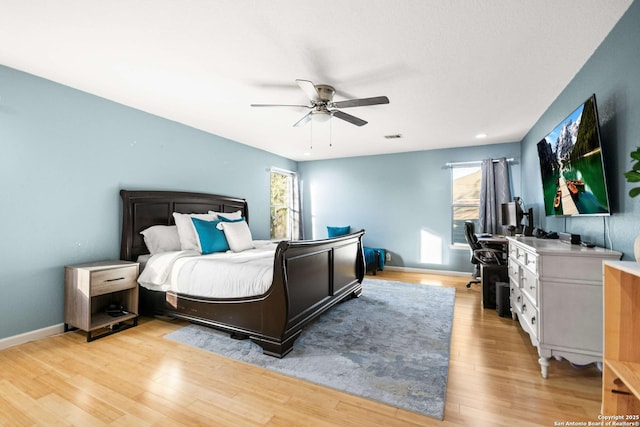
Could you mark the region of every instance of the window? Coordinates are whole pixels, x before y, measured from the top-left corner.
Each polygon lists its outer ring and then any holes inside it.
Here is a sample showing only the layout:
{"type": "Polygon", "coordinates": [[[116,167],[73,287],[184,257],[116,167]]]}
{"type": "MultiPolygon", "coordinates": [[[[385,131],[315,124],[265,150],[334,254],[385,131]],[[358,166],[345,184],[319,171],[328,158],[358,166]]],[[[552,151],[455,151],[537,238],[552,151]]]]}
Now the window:
{"type": "Polygon", "coordinates": [[[270,194],[270,235],[271,239],[278,240],[284,239],[293,240],[298,238],[298,227],[299,219],[297,205],[298,205],[297,190],[297,176],[294,172],[277,169],[271,169],[270,194]]]}
{"type": "Polygon", "coordinates": [[[478,166],[452,167],[452,244],[467,244],[464,235],[464,221],[471,220],[477,223],[479,216],[480,199],[481,177],[481,168],[479,164],[478,166]]]}

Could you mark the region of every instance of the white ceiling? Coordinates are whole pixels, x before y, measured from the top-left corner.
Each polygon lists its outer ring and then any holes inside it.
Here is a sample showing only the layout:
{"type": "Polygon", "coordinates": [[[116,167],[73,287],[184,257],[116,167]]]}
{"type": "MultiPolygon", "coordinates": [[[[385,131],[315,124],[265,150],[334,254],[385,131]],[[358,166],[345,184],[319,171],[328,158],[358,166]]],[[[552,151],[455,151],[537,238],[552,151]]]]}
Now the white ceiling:
{"type": "Polygon", "coordinates": [[[211,0],[0,0],[0,64],[45,78],[221,136],[295,160],[311,160],[520,141],[525,134],[571,80],[631,4],[631,0],[417,0],[233,1],[211,0]],[[251,108],[250,103],[309,103],[294,79],[305,79],[335,86],[337,100],[387,95],[391,104],[344,109],[349,113],[370,122],[361,128],[333,117],[330,128],[313,122],[299,129],[291,126],[308,111],[294,108],[251,108]],[[384,139],[389,134],[402,134],[402,139],[384,139]],[[485,140],[474,139],[477,133],[489,134],[485,140]]]}

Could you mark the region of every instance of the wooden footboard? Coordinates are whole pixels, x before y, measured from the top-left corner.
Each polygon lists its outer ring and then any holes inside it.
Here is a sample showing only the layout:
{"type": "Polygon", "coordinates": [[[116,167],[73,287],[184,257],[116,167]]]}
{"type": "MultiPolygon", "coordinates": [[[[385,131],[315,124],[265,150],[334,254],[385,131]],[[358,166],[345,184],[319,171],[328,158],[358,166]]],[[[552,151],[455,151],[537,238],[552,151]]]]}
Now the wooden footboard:
{"type": "MultiPolygon", "coordinates": [[[[273,291],[282,290],[284,298],[286,316],[282,316],[277,322],[270,323],[268,318],[263,319],[265,338],[252,337],[253,341],[261,345],[265,353],[281,357],[290,351],[294,341],[307,324],[337,303],[351,296],[359,296],[362,291],[362,283],[365,268],[362,245],[363,230],[350,235],[321,241],[281,242],[278,246],[275,257],[273,291]]],[[[265,315],[271,310],[266,310],[265,315]]]]}
{"type": "MultiPolygon", "coordinates": [[[[362,241],[365,230],[331,239],[312,241],[280,242],[276,250],[272,285],[264,295],[254,297],[230,299],[211,299],[181,294],[150,291],[140,287],[141,314],[160,314],[177,317],[223,330],[235,337],[249,338],[261,346],[265,354],[283,358],[291,350],[294,342],[306,325],[337,303],[349,297],[360,296],[365,269],[362,241]]],[[[200,193],[193,193],[166,191],[121,191],[123,214],[121,249],[121,260],[136,260],[138,256],[148,253],[139,232],[148,227],[156,224],[173,225],[172,212],[191,213],[201,213],[210,210],[221,212],[233,212],[240,209],[243,216],[248,219],[248,207],[244,199],[200,193]]]]}
{"type": "Polygon", "coordinates": [[[226,331],[235,337],[247,337],[262,347],[265,354],[283,358],[292,348],[294,342],[306,325],[337,303],[347,298],[361,294],[365,267],[362,246],[363,231],[331,239],[316,241],[282,242],[277,247],[274,262],[274,276],[272,285],[267,293],[259,297],[229,300],[201,298],[180,294],[166,293],[167,310],[167,314],[226,331]]]}

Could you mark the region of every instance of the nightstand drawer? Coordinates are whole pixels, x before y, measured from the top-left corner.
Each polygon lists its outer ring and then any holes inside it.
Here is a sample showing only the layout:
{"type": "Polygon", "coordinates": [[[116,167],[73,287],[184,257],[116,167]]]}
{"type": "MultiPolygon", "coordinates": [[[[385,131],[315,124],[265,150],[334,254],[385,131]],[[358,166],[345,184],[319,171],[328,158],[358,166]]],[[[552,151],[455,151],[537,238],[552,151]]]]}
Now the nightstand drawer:
{"type": "Polygon", "coordinates": [[[90,295],[92,296],[101,295],[106,293],[110,293],[118,291],[137,287],[136,278],[137,280],[138,267],[137,266],[124,267],[92,271],[90,279],[91,287],[90,295]]]}

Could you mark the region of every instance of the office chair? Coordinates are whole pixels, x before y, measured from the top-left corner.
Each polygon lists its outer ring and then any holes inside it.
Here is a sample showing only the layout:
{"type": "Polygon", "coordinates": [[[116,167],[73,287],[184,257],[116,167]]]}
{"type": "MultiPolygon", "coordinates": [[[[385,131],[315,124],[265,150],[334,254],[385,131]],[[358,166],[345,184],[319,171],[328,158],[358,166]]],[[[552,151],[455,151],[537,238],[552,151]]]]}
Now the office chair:
{"type": "Polygon", "coordinates": [[[475,232],[475,226],[473,221],[465,221],[464,227],[465,237],[466,240],[469,245],[471,253],[471,263],[474,264],[474,278],[467,283],[466,287],[470,288],[472,284],[478,284],[482,282],[478,278],[480,275],[480,265],[503,265],[507,263],[504,260],[505,251],[494,248],[484,246],[479,242],[475,232]]]}

